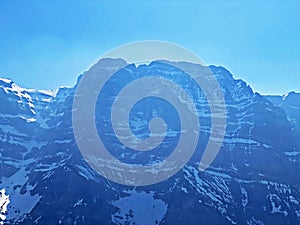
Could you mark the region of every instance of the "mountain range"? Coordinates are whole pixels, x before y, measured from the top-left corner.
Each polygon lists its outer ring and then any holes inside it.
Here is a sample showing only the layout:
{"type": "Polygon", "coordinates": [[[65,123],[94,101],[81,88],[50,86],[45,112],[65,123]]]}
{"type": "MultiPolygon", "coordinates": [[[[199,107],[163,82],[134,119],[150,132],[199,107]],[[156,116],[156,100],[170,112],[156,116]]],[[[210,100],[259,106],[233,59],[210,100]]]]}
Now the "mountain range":
{"type": "MultiPolygon", "coordinates": [[[[199,145],[189,162],[175,175],[162,182],[142,187],[131,187],[112,182],[96,173],[83,158],[77,146],[72,125],[72,107],[74,96],[78,83],[73,87],[64,87],[51,91],[22,88],[11,80],[3,77],[0,81],[0,224],[145,224],[149,225],[160,224],[249,224],[300,224],[300,179],[296,176],[300,168],[300,94],[292,92],[284,96],[264,96],[254,92],[243,80],[235,79],[229,71],[219,66],[209,66],[220,85],[225,100],[227,113],[227,123],[225,137],[219,153],[211,165],[204,171],[198,170],[200,160],[210,135],[211,121],[208,102],[201,88],[193,90],[190,94],[197,99],[197,105],[199,109],[200,131],[199,145]]],[[[118,72],[117,76],[123,76],[122,82],[129,81],[141,75],[154,74],[163,74],[181,84],[185,82],[182,77],[183,72],[173,66],[155,60],[147,65],[139,65],[129,64],[118,72]]],[[[147,120],[134,125],[139,135],[147,134],[147,120]]],[[[203,66],[190,63],[185,64],[202,77],[203,66]]],[[[98,132],[101,133],[101,107],[106,107],[99,105],[95,120],[98,125],[98,132]]],[[[139,159],[139,153],[134,153],[129,156],[135,160],[139,159]]],[[[169,113],[170,122],[175,121],[176,114],[169,113]]],[[[154,160],[163,160],[167,152],[160,155],[154,160]]],[[[146,102],[141,108],[152,112],[146,102]]],[[[115,154],[122,160],[122,154],[116,150],[115,154]]],[[[98,62],[92,67],[97,68],[98,62]]]]}

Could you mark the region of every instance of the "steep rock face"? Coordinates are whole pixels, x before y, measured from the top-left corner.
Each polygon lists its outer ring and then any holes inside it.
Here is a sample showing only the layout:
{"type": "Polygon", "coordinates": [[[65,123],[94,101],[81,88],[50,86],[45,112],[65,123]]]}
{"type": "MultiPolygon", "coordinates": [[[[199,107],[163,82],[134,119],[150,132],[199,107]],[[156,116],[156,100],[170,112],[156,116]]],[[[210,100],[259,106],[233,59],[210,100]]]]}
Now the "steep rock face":
{"type": "MultiPolygon", "coordinates": [[[[158,74],[174,81],[190,90],[190,94],[196,101],[200,123],[200,142],[190,162],[174,176],[163,182],[145,187],[128,187],[113,183],[94,172],[83,159],[74,139],[72,124],[72,104],[76,86],[72,88],[62,88],[57,91],[40,91],[24,89],[7,79],[0,79],[0,193],[0,223],[9,224],[142,224],[211,224],[297,224],[300,220],[300,180],[296,175],[299,170],[300,135],[294,128],[294,123],[284,107],[256,93],[242,80],[235,80],[226,68],[210,66],[221,87],[225,99],[227,114],[227,124],[225,138],[218,156],[209,168],[203,172],[198,171],[199,163],[209,137],[211,124],[210,111],[205,94],[200,88],[194,87],[192,81],[179,69],[163,62],[153,62],[148,65],[128,65],[115,75],[122,76],[122,84],[115,80],[109,84],[116,88],[142,76],[158,74]]],[[[147,121],[140,120],[132,125],[139,136],[147,135],[147,121]]],[[[98,101],[95,121],[99,126],[97,131],[101,134],[101,107],[105,107],[98,101]]],[[[184,62],[186,67],[195,73],[201,75],[205,67],[184,62]]],[[[151,101],[139,107],[146,112],[154,112],[149,105],[151,101]]],[[[300,103],[291,98],[289,104],[298,108],[300,103]]],[[[175,114],[170,114],[166,117],[171,117],[170,121],[175,121],[175,114]]],[[[134,159],[138,160],[139,154],[135,153],[130,155],[134,159]]],[[[113,89],[109,89],[106,95],[114,95],[113,89]]],[[[157,160],[161,160],[166,156],[162,155],[157,160]]]]}
{"type": "Polygon", "coordinates": [[[282,96],[266,96],[266,98],[270,101],[276,106],[280,107],[280,108],[284,109],[287,115],[288,120],[295,126],[300,130],[300,107],[299,109],[300,103],[300,93],[290,92],[289,94],[282,96]]]}

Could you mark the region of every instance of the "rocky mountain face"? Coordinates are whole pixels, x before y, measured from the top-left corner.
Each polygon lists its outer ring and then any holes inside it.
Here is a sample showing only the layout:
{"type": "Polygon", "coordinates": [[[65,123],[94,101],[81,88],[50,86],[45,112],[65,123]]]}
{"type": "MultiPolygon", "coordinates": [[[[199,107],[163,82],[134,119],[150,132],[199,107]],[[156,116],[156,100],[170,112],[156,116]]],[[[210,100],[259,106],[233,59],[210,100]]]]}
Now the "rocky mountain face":
{"type": "Polygon", "coordinates": [[[288,120],[300,131],[300,93],[290,92],[289,94],[281,96],[266,96],[266,98],[270,101],[276,106],[280,107],[280,108],[284,109],[287,115],[288,120]]]}
{"type": "MultiPolygon", "coordinates": [[[[201,88],[191,89],[190,95],[195,98],[200,122],[200,138],[198,146],[190,161],[175,175],[160,183],[142,187],[123,186],[105,179],[90,168],[81,155],[74,137],[72,123],[72,102],[77,85],[72,88],[61,88],[57,91],[41,91],[22,88],[9,79],[0,79],[0,224],[169,224],[298,224],[300,220],[300,180],[297,174],[300,169],[300,135],[297,129],[300,121],[299,116],[300,99],[298,94],[292,93],[285,98],[264,96],[254,92],[243,80],[236,80],[225,68],[210,66],[222,89],[227,111],[227,124],[225,137],[220,152],[212,164],[203,173],[198,170],[200,160],[208,140],[210,132],[211,120],[208,102],[201,88]]],[[[123,77],[122,83],[151,74],[160,74],[182,85],[189,85],[182,71],[172,66],[159,62],[153,62],[148,65],[137,66],[130,64],[115,74],[123,77]]],[[[142,136],[148,132],[147,121],[140,120],[132,125],[137,134],[142,136]]],[[[97,102],[96,119],[98,131],[101,134],[101,102],[97,102]]],[[[172,124],[176,122],[176,113],[168,113],[169,108],[159,107],[172,124]]],[[[202,66],[186,63],[192,70],[201,75],[202,66]]],[[[140,110],[153,113],[149,101],[141,105],[140,110]]],[[[138,153],[129,155],[133,159],[139,159],[138,153]]],[[[116,157],[122,158],[122,152],[115,151],[116,157]]],[[[166,157],[162,154],[154,160],[160,160],[166,157]]]]}

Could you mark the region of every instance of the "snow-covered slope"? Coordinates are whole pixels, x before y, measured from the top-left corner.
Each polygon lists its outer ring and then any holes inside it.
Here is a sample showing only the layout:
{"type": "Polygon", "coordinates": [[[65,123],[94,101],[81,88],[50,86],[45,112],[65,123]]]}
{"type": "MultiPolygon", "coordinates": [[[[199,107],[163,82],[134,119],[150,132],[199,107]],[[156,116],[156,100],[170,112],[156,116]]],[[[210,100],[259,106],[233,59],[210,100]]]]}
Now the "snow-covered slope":
{"type": "MultiPolygon", "coordinates": [[[[39,91],[21,88],[12,81],[0,78],[0,224],[213,224],[300,224],[300,179],[296,176],[300,168],[300,135],[294,128],[294,123],[280,104],[270,102],[267,98],[256,93],[242,80],[235,80],[228,70],[222,67],[210,66],[221,86],[227,107],[227,125],[225,138],[220,153],[210,167],[203,172],[198,171],[199,162],[209,136],[210,128],[210,113],[206,98],[201,89],[194,90],[191,94],[197,97],[201,124],[200,143],[190,162],[174,176],[163,182],[154,185],[142,187],[128,187],[113,183],[94,172],[83,159],[78,149],[74,138],[71,119],[73,96],[77,87],[62,88],[57,91],[39,91]]],[[[131,78],[140,75],[163,73],[179,82],[187,82],[182,79],[182,71],[161,62],[138,66],[129,65],[118,73],[131,78]]],[[[204,68],[199,65],[185,63],[189,68],[200,75],[204,68]]],[[[300,107],[299,102],[290,99],[292,107],[300,107]]],[[[132,158],[138,159],[139,154],[131,154],[132,158]]]]}

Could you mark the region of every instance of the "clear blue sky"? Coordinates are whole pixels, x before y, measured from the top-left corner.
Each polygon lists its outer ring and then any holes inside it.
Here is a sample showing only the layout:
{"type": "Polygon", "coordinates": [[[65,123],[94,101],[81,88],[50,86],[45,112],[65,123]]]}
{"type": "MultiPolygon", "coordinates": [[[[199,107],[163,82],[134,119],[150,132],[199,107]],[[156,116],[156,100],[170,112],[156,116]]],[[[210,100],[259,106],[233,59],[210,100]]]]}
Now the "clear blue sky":
{"type": "Polygon", "coordinates": [[[133,1],[30,1],[0,0],[0,77],[10,77],[17,83],[28,88],[52,89],[62,85],[73,85],[78,75],[107,50],[128,42],[153,39],[174,42],[186,47],[193,51],[207,64],[221,65],[229,69],[236,78],[242,78],[257,91],[264,94],[283,94],[293,90],[300,92],[300,1],[280,1],[276,0],[262,1],[239,1],[235,0],[219,1],[186,1],[167,0],[133,1]]]}

